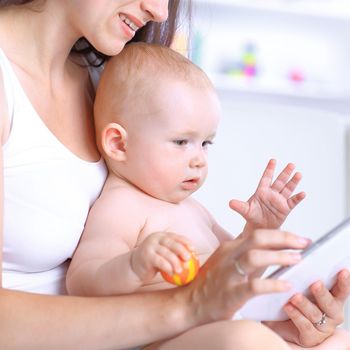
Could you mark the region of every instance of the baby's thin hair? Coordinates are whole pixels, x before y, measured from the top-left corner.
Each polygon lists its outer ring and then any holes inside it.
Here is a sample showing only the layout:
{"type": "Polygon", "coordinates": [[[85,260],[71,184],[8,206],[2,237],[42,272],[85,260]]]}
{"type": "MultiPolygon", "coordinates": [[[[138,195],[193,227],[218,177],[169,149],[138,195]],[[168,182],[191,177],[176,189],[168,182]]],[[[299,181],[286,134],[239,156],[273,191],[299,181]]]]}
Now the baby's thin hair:
{"type": "Polygon", "coordinates": [[[170,48],[156,44],[150,44],[138,42],[128,44],[118,55],[111,58],[107,63],[101,78],[97,92],[95,104],[95,123],[106,121],[117,115],[123,115],[122,111],[127,111],[128,107],[138,99],[143,98],[146,93],[154,90],[157,86],[159,80],[169,79],[187,83],[194,87],[214,90],[212,83],[202,69],[197,66],[187,58],[170,48]]]}
{"type": "Polygon", "coordinates": [[[187,58],[170,48],[156,44],[136,43],[128,44],[123,51],[113,59],[115,60],[115,66],[120,66],[123,68],[124,78],[132,81],[134,76],[137,72],[137,77],[154,83],[156,77],[165,76],[188,82],[192,84],[201,86],[203,85],[212,86],[211,82],[202,70],[187,58]]]}

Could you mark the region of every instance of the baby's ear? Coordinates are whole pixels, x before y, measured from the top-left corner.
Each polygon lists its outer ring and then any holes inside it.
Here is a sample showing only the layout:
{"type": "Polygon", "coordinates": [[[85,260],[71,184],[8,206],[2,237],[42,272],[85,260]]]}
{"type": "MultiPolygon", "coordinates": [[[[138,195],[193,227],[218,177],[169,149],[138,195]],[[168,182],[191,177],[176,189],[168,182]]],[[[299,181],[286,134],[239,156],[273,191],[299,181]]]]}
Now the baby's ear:
{"type": "Polygon", "coordinates": [[[125,129],[121,125],[117,123],[110,123],[106,125],[102,132],[101,143],[102,148],[105,154],[110,158],[117,161],[124,161],[126,158],[126,153],[127,133],[125,129]]]}

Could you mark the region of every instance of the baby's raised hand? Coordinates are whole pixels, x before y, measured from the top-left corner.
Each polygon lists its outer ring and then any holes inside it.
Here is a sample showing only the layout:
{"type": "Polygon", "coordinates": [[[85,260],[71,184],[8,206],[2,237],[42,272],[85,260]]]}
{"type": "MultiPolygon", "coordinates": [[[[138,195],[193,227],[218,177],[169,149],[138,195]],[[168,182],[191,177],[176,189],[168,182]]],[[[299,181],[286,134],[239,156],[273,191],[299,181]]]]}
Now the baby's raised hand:
{"type": "Polygon", "coordinates": [[[276,161],[272,158],[268,163],[258,185],[255,193],[251,196],[247,202],[236,200],[230,200],[230,207],[244,217],[247,223],[245,230],[251,230],[259,228],[263,228],[276,229],[280,227],[293,208],[305,198],[305,193],[302,192],[292,195],[294,191],[301,179],[301,174],[297,171],[293,176],[293,172],[295,168],[294,164],[290,163],[284,168],[273,182],[273,177],[276,165],[276,161]]]}
{"type": "Polygon", "coordinates": [[[143,242],[134,249],[131,255],[131,267],[133,271],[139,278],[143,282],[147,282],[154,278],[154,277],[159,270],[163,271],[171,275],[182,272],[182,262],[191,259],[191,242],[184,237],[176,234],[164,232],[158,232],[149,235],[143,242]]]}

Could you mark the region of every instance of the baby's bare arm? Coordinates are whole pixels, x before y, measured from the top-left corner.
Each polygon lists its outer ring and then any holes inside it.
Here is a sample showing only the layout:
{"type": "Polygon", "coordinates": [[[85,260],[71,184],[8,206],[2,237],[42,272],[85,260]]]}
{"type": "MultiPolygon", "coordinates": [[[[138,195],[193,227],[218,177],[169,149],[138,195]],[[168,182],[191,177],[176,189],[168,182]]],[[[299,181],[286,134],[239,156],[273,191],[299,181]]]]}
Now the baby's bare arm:
{"type": "Polygon", "coordinates": [[[131,207],[124,202],[123,193],[115,193],[104,192],[91,209],[85,227],[84,232],[78,247],[73,257],[67,276],[67,288],[70,294],[77,295],[108,295],[129,293],[138,289],[142,283],[133,270],[131,266],[131,251],[136,242],[137,238],[142,226],[141,219],[135,206],[131,207]]]}

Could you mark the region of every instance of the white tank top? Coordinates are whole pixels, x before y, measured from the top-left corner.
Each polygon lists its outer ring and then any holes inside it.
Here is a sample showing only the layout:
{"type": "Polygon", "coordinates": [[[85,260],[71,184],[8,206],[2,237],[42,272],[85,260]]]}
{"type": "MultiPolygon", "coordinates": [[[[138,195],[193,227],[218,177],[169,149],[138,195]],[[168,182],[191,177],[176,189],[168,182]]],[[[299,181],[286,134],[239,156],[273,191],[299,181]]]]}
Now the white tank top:
{"type": "Polygon", "coordinates": [[[3,76],[11,124],[10,136],[3,148],[4,160],[4,218],[3,261],[3,287],[40,293],[65,294],[65,276],[69,261],[79,241],[89,209],[100,193],[107,174],[106,168],[102,159],[97,162],[90,162],[80,159],[64,146],[51,132],[37,114],[19,82],[11,65],[4,53],[0,48],[0,66],[3,76]]]}

